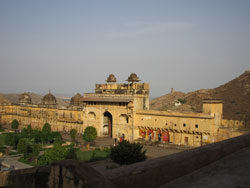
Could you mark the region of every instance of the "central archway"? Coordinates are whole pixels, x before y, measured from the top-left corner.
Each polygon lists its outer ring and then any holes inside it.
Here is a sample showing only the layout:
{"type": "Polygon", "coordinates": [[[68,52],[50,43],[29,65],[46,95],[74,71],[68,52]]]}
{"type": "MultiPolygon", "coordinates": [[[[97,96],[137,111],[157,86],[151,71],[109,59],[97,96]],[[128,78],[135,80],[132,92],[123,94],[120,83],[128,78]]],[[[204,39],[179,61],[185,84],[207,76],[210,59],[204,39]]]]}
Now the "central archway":
{"type": "Polygon", "coordinates": [[[108,136],[112,138],[112,114],[107,111],[104,113],[103,120],[103,135],[108,136]]]}

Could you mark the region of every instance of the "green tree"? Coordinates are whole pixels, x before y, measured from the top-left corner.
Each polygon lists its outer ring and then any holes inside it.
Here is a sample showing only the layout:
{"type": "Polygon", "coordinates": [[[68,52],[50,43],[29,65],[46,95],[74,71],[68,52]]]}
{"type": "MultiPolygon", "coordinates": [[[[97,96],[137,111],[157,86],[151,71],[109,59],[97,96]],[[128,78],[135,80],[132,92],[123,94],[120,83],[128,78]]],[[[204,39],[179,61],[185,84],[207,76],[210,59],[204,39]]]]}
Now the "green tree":
{"type": "Polygon", "coordinates": [[[42,132],[46,134],[50,134],[51,132],[51,125],[49,123],[45,123],[42,129],[42,132]]]}
{"type": "Polygon", "coordinates": [[[176,99],[182,104],[185,104],[186,103],[186,99],[184,99],[178,98],[180,99],[176,99]]]}
{"type": "Polygon", "coordinates": [[[32,133],[32,128],[30,124],[27,126],[27,133],[30,134],[32,133]]]}
{"type": "Polygon", "coordinates": [[[19,125],[19,122],[15,119],[14,119],[11,124],[11,128],[14,129],[18,129],[19,125]]]}
{"type": "Polygon", "coordinates": [[[71,138],[73,141],[74,143],[75,141],[76,136],[77,132],[76,129],[71,129],[70,134],[71,138]]]}
{"type": "Polygon", "coordinates": [[[62,137],[61,136],[57,136],[55,139],[54,143],[54,147],[59,146],[61,146],[63,142],[62,139],[62,137]]]}
{"type": "Polygon", "coordinates": [[[4,143],[7,145],[12,146],[15,148],[16,148],[20,138],[21,138],[21,135],[16,133],[7,133],[5,139],[4,143]]]}
{"type": "Polygon", "coordinates": [[[97,136],[97,133],[96,128],[92,127],[93,126],[88,126],[85,130],[83,135],[83,139],[87,144],[87,149],[89,149],[89,143],[95,140],[97,136]]]}
{"type": "Polygon", "coordinates": [[[77,159],[77,152],[76,154],[77,150],[78,149],[74,148],[74,144],[71,144],[69,148],[66,152],[65,157],[65,159],[77,159]]]}
{"type": "Polygon", "coordinates": [[[110,157],[114,162],[121,164],[130,164],[146,160],[146,150],[142,151],[143,146],[139,143],[129,143],[129,141],[123,140],[123,141],[118,144],[120,145],[111,148],[111,152],[110,157]]]}
{"type": "Polygon", "coordinates": [[[26,157],[26,155],[28,147],[28,140],[25,138],[23,138],[19,140],[17,147],[18,152],[25,154],[24,155],[24,160],[26,157]]]}
{"type": "Polygon", "coordinates": [[[32,157],[33,149],[34,149],[33,146],[34,145],[33,140],[31,140],[26,138],[22,138],[20,139],[19,139],[17,147],[18,152],[23,153],[24,157],[24,159],[29,158],[27,157],[32,157]]]}
{"type": "Polygon", "coordinates": [[[2,124],[0,124],[0,132],[4,131],[3,127],[2,129],[2,124]]]}
{"type": "Polygon", "coordinates": [[[65,157],[67,150],[65,147],[60,146],[56,145],[58,146],[55,146],[51,149],[50,150],[46,150],[44,153],[39,159],[38,163],[41,165],[46,165],[59,160],[64,160],[65,158],[65,157]]]}
{"type": "Polygon", "coordinates": [[[39,154],[41,149],[41,145],[39,144],[37,144],[33,143],[32,146],[32,151],[31,156],[33,159],[33,161],[34,159],[37,165],[39,154]]]}

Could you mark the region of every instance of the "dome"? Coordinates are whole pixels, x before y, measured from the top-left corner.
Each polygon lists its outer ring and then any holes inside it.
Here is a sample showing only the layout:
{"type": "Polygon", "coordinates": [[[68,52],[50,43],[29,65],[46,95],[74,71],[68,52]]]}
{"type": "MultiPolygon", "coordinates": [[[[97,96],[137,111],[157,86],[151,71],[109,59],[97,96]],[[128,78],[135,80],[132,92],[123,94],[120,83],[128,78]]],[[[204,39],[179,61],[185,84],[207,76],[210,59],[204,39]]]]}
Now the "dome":
{"type": "Polygon", "coordinates": [[[128,80],[125,81],[132,82],[139,82],[140,81],[138,76],[134,73],[131,73],[129,77],[128,76],[128,80]]]}
{"type": "Polygon", "coordinates": [[[78,93],[72,97],[70,101],[70,105],[74,105],[79,106],[81,104],[81,100],[82,96],[78,93]]]}
{"type": "Polygon", "coordinates": [[[43,101],[42,101],[44,105],[56,105],[57,103],[55,96],[50,93],[49,93],[43,97],[43,101]]]}
{"type": "Polygon", "coordinates": [[[115,74],[110,74],[107,79],[106,81],[109,82],[117,82],[117,80],[115,76],[113,75],[115,74]]]}
{"type": "Polygon", "coordinates": [[[31,97],[28,93],[24,93],[20,95],[18,101],[19,104],[31,104],[32,102],[31,97]]]}

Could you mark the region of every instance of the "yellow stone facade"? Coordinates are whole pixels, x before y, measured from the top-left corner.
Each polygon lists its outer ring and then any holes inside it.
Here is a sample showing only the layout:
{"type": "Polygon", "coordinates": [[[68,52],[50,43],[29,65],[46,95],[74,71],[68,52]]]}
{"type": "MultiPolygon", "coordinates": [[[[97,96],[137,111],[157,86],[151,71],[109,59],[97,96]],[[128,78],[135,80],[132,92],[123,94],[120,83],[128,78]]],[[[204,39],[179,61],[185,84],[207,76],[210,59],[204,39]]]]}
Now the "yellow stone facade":
{"type": "MultiPolygon", "coordinates": [[[[98,136],[120,137],[124,136],[126,139],[131,141],[142,138],[147,140],[158,141],[160,135],[160,140],[164,142],[168,142],[181,145],[187,145],[195,147],[214,142],[226,138],[234,136],[232,133],[229,137],[228,129],[224,129],[230,123],[222,119],[223,115],[223,105],[221,100],[203,100],[203,113],[186,113],[163,111],[154,111],[149,109],[149,83],[139,83],[139,79],[135,74],[131,74],[128,80],[130,82],[120,84],[116,82],[116,78],[112,74],[107,80],[107,84],[96,84],[95,93],[85,93],[82,97],[79,93],[77,96],[77,102],[71,101],[71,105],[64,107],[58,107],[55,103],[55,99],[49,94],[53,104],[44,102],[40,105],[34,105],[24,102],[16,104],[2,104],[0,107],[0,123],[5,124],[9,124],[16,118],[20,124],[20,128],[23,128],[30,124],[34,128],[41,129],[44,123],[48,122],[52,126],[52,130],[57,131],[69,131],[74,128],[79,133],[83,133],[86,126],[94,126],[97,130],[98,136]]],[[[242,124],[238,121],[236,125],[240,126],[242,124]]],[[[236,135],[242,133],[234,133],[236,135]]]]}

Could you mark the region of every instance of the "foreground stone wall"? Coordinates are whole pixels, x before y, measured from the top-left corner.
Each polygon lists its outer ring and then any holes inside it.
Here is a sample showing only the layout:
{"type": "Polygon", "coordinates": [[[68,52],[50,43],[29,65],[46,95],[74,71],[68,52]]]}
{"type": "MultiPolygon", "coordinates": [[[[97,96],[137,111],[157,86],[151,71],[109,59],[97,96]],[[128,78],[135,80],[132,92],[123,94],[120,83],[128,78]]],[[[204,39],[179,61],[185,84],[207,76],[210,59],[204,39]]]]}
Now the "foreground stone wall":
{"type": "Polygon", "coordinates": [[[103,188],[115,188],[115,186],[108,180],[98,172],[88,165],[84,163],[78,161],[72,160],[68,160],[64,161],[60,161],[53,164],[49,166],[36,167],[27,169],[10,171],[2,172],[0,174],[0,186],[20,188],[30,188],[37,187],[35,188],[59,187],[64,188],[87,187],[92,188],[90,187],[103,188]]]}
{"type": "Polygon", "coordinates": [[[171,155],[142,162],[126,166],[111,170],[104,175],[104,176],[85,163],[73,160],[60,161],[48,166],[37,167],[33,168],[0,173],[0,186],[11,187],[44,187],[42,188],[51,187],[105,187],[111,188],[116,187],[126,188],[129,187],[137,188],[146,187],[158,187],[167,183],[174,179],[182,176],[222,158],[245,147],[250,146],[250,134],[246,134],[241,136],[219,142],[201,147],[185,151],[171,155]]]}
{"type": "Polygon", "coordinates": [[[189,173],[204,166],[209,164],[245,147],[250,146],[250,134],[244,135],[226,140],[208,145],[178,153],[164,157],[154,159],[131,165],[122,167],[117,169],[114,169],[107,174],[106,175],[113,183],[119,187],[154,187],[158,187],[169,182],[174,179],[189,173]]]}

